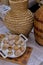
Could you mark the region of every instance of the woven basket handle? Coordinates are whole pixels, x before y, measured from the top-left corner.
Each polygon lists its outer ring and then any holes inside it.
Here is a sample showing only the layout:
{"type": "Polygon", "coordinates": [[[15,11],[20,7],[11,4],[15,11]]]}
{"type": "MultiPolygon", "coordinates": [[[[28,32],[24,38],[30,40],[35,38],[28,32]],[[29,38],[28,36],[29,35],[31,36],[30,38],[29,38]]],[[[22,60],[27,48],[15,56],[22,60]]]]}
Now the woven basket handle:
{"type": "Polygon", "coordinates": [[[19,34],[21,35],[19,36],[23,38],[26,43],[28,40],[23,34],[19,34]]]}

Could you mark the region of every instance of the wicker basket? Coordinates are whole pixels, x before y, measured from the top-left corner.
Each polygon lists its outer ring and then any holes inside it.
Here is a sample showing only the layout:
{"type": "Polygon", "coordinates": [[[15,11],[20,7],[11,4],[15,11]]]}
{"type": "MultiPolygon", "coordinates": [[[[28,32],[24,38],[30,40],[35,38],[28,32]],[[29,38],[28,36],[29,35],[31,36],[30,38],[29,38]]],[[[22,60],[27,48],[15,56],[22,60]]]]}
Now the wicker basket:
{"type": "Polygon", "coordinates": [[[43,45],[43,6],[40,8],[39,9],[35,14],[34,26],[35,34],[35,38],[37,42],[41,45],[43,45]]]}
{"type": "Polygon", "coordinates": [[[33,26],[33,16],[30,10],[28,10],[27,5],[27,0],[14,0],[16,1],[12,0],[9,0],[11,8],[11,9],[7,14],[5,17],[4,24],[5,22],[5,24],[12,33],[17,34],[21,34],[21,33],[25,35],[27,35],[31,30],[33,26]]]}

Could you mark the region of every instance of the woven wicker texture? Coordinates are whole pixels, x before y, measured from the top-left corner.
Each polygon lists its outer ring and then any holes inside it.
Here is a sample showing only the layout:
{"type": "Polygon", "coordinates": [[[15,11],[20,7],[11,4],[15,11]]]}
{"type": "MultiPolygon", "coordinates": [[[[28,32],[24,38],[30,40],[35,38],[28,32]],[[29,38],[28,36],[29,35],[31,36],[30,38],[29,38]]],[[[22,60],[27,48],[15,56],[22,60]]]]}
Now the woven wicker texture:
{"type": "Polygon", "coordinates": [[[9,0],[1,0],[1,3],[7,5],[9,4],[9,0]]]}
{"type": "Polygon", "coordinates": [[[11,8],[12,8],[11,11],[8,12],[6,16],[4,21],[5,25],[9,28],[9,31],[10,29],[12,33],[21,34],[21,33],[25,35],[27,35],[31,30],[33,26],[33,16],[30,10],[27,9],[27,0],[14,0],[16,1],[12,0],[9,0],[11,8]]]}
{"type": "Polygon", "coordinates": [[[41,8],[40,7],[38,11],[36,11],[35,16],[34,24],[35,34],[36,41],[41,45],[43,45],[43,5],[41,8]]]}

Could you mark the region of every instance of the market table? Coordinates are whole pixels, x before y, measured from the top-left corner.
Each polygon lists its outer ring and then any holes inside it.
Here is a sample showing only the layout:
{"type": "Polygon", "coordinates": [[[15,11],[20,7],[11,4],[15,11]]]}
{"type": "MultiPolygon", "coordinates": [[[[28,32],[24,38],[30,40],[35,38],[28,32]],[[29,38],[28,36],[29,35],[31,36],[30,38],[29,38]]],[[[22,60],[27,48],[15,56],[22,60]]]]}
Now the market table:
{"type": "MultiPolygon", "coordinates": [[[[39,65],[43,65],[43,47],[39,45],[35,42],[34,33],[33,31],[32,31],[29,36],[28,40],[27,45],[28,46],[33,48],[33,50],[30,57],[28,62],[27,65],[39,65]],[[41,63],[42,64],[40,64],[40,63],[41,63]]],[[[10,32],[9,31],[5,26],[3,22],[4,21],[0,19],[0,34],[4,33],[5,34],[6,32],[10,32]]],[[[18,65],[18,64],[13,63],[5,61],[6,60],[1,60],[0,58],[0,65],[18,65]]]]}

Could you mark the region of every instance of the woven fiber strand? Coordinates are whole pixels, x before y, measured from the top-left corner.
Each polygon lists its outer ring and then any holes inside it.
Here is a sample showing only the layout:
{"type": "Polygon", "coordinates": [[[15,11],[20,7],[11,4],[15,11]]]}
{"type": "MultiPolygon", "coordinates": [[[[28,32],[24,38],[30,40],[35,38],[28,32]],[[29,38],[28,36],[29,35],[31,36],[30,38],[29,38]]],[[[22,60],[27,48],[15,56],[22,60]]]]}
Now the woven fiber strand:
{"type": "Polygon", "coordinates": [[[35,37],[36,41],[41,45],[43,45],[43,5],[41,8],[40,7],[38,11],[36,11],[35,16],[34,25],[35,37]]]}
{"type": "Polygon", "coordinates": [[[5,24],[12,33],[21,34],[21,33],[25,35],[27,35],[31,30],[33,26],[33,16],[30,10],[27,9],[27,0],[19,0],[13,1],[15,0],[9,0],[11,7],[12,8],[11,11],[8,12],[5,18],[4,22],[5,24]]]}
{"type": "Polygon", "coordinates": [[[9,0],[1,0],[1,3],[7,5],[9,4],[9,0]]]}

